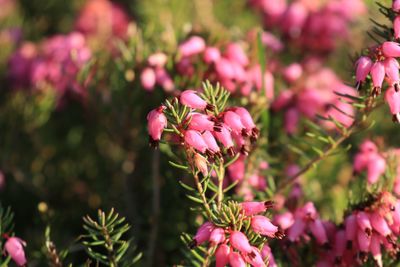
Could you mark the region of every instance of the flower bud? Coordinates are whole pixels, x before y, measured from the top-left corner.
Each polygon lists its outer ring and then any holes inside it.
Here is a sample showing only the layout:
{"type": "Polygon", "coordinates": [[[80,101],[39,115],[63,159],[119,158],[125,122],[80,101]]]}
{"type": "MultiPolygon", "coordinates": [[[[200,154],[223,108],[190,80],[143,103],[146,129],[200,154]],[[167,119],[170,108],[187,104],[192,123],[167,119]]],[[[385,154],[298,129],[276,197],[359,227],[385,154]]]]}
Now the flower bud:
{"type": "Polygon", "coordinates": [[[212,230],[213,232],[214,226],[211,222],[206,222],[202,225],[201,225],[197,231],[196,235],[194,237],[191,245],[189,246],[192,248],[196,247],[209,240],[212,230]]]}
{"type": "Polygon", "coordinates": [[[214,137],[210,131],[204,131],[202,135],[202,137],[206,144],[209,150],[214,153],[219,153],[220,151],[220,149],[214,137]]]}
{"type": "Polygon", "coordinates": [[[224,242],[225,240],[225,233],[224,229],[220,228],[215,228],[211,233],[210,238],[209,240],[212,244],[217,245],[224,242]]]}
{"type": "Polygon", "coordinates": [[[167,55],[161,52],[157,52],[149,56],[147,60],[149,65],[156,68],[163,68],[167,62],[167,55]]]}
{"type": "Polygon", "coordinates": [[[167,125],[167,119],[165,115],[163,113],[163,107],[159,107],[159,108],[153,110],[149,112],[147,116],[148,124],[148,131],[151,138],[151,142],[158,142],[161,138],[161,137],[163,130],[167,125]]]}
{"type": "Polygon", "coordinates": [[[367,180],[369,184],[374,184],[379,181],[378,180],[381,175],[385,172],[386,168],[386,162],[384,158],[377,153],[374,154],[370,155],[367,167],[367,180]]]}
{"type": "Polygon", "coordinates": [[[393,87],[389,87],[386,91],[385,95],[385,99],[389,106],[391,113],[393,116],[393,121],[399,123],[400,121],[400,93],[396,92],[394,88],[393,87]]]}
{"type": "Polygon", "coordinates": [[[190,114],[189,114],[188,118],[190,121],[189,125],[189,129],[190,129],[202,132],[203,131],[207,130],[209,131],[213,131],[214,129],[214,122],[211,121],[207,115],[199,113],[192,113],[190,114]]]}
{"type": "Polygon", "coordinates": [[[318,243],[322,245],[327,243],[328,241],[327,234],[325,229],[320,219],[316,219],[312,221],[311,221],[308,226],[310,231],[317,241],[318,243]]]}
{"type": "Polygon", "coordinates": [[[397,60],[393,58],[388,58],[384,61],[385,71],[391,85],[395,87],[396,91],[399,91],[399,79],[400,81],[399,72],[399,64],[397,60]]]}
{"type": "Polygon", "coordinates": [[[357,239],[358,247],[361,252],[368,252],[369,250],[371,240],[371,236],[366,234],[363,230],[359,229],[357,231],[357,239]]]}
{"type": "Polygon", "coordinates": [[[289,228],[293,225],[294,221],[293,214],[289,211],[282,214],[279,214],[275,216],[273,221],[275,225],[277,225],[283,230],[285,230],[289,228]]]}
{"type": "Polygon", "coordinates": [[[237,231],[233,231],[230,236],[230,243],[232,246],[233,247],[243,253],[251,253],[252,251],[252,249],[248,240],[246,236],[241,232],[237,231]]]}
{"type": "Polygon", "coordinates": [[[378,235],[374,234],[373,234],[371,238],[370,247],[369,249],[373,257],[377,264],[377,266],[381,267],[383,266],[382,261],[382,256],[380,242],[380,238],[378,235]]]}
{"type": "Polygon", "coordinates": [[[378,61],[374,63],[371,68],[371,75],[374,88],[373,95],[373,97],[375,97],[379,95],[381,91],[382,84],[385,76],[385,69],[383,63],[379,61],[378,61]]]}
{"type": "Polygon", "coordinates": [[[231,267],[246,267],[246,264],[244,260],[241,255],[237,252],[231,252],[229,255],[229,262],[231,267]]]}
{"type": "Polygon", "coordinates": [[[357,60],[356,65],[356,78],[357,82],[361,82],[365,81],[366,78],[370,71],[373,64],[371,59],[370,58],[365,56],[362,56],[357,60]]]}
{"type": "Polygon", "coordinates": [[[193,130],[188,130],[185,132],[184,139],[186,144],[194,148],[199,151],[199,152],[204,153],[208,147],[207,148],[207,144],[204,141],[201,134],[197,131],[193,130]]]}
{"type": "Polygon", "coordinates": [[[267,217],[259,215],[255,215],[257,216],[253,216],[251,220],[251,226],[254,232],[255,232],[261,235],[272,237],[272,238],[275,237],[275,233],[278,231],[278,227],[271,223],[269,219],[267,217]]]}
{"type": "Polygon", "coordinates": [[[244,254],[245,261],[255,267],[266,267],[266,266],[260,253],[259,249],[253,246],[252,247],[252,253],[248,254],[244,254]]]}
{"type": "Polygon", "coordinates": [[[207,47],[204,52],[203,59],[205,62],[205,63],[209,64],[214,63],[220,60],[221,56],[219,49],[215,47],[207,47]]]}
{"type": "Polygon", "coordinates": [[[297,218],[295,220],[293,224],[288,230],[287,236],[290,241],[294,242],[299,240],[300,236],[304,234],[306,228],[306,224],[303,219],[297,218]]]}
{"type": "Polygon", "coordinates": [[[195,153],[194,158],[194,163],[197,169],[201,172],[204,177],[207,177],[208,175],[208,164],[207,159],[201,155],[197,153],[195,153]]]}
{"type": "Polygon", "coordinates": [[[195,91],[193,90],[186,90],[182,92],[180,96],[180,103],[194,109],[199,109],[204,110],[207,106],[207,102],[197,95],[195,91]]]}
{"type": "Polygon", "coordinates": [[[397,42],[387,41],[382,44],[382,50],[383,54],[387,57],[400,57],[400,46],[397,42]]]}
{"type": "Polygon", "coordinates": [[[394,25],[393,24],[394,31],[394,35],[395,39],[399,39],[400,37],[400,16],[396,16],[396,18],[395,18],[393,23],[394,25]]]}
{"type": "Polygon", "coordinates": [[[373,229],[381,235],[385,237],[389,236],[391,233],[391,231],[385,219],[379,214],[376,212],[374,212],[370,214],[370,221],[373,228],[373,229]]]}
{"type": "Polygon", "coordinates": [[[24,249],[23,247],[27,245],[24,241],[19,238],[15,237],[9,237],[5,243],[4,248],[7,253],[15,262],[18,266],[22,266],[26,265],[27,261],[25,255],[24,249]]]}
{"type": "Polygon", "coordinates": [[[295,82],[298,79],[302,76],[303,70],[301,65],[297,63],[293,63],[285,68],[283,71],[283,76],[285,80],[291,83],[295,82]]]}
{"type": "Polygon", "coordinates": [[[245,214],[245,216],[250,216],[258,214],[266,211],[266,210],[272,206],[272,202],[268,201],[266,202],[244,202],[240,203],[241,206],[245,214]]]}
{"type": "Polygon", "coordinates": [[[267,243],[265,243],[261,251],[261,255],[264,260],[267,259],[268,259],[268,267],[278,267],[277,263],[276,265],[275,259],[272,253],[270,248],[267,243]]]}
{"type": "Polygon", "coordinates": [[[216,267],[225,267],[229,262],[230,247],[225,244],[221,244],[217,249],[215,253],[216,261],[216,267]]]}
{"type": "Polygon", "coordinates": [[[230,43],[226,48],[225,56],[231,61],[238,63],[242,66],[246,66],[249,64],[249,60],[246,54],[240,45],[236,43],[230,43]]]}
{"type": "Polygon", "coordinates": [[[357,213],[356,217],[357,223],[359,227],[363,231],[369,236],[370,236],[372,232],[372,227],[369,218],[368,214],[362,211],[361,211],[357,213]]]}
{"type": "Polygon", "coordinates": [[[179,45],[178,50],[180,54],[184,57],[189,57],[200,53],[203,52],[206,46],[204,39],[198,36],[193,36],[181,44],[179,45]]]}
{"type": "Polygon", "coordinates": [[[153,90],[156,83],[156,75],[153,69],[146,67],[142,72],[140,76],[141,84],[145,90],[150,91],[152,91],[153,90]]]}
{"type": "Polygon", "coordinates": [[[392,7],[393,11],[398,12],[400,11],[400,0],[393,0],[392,5],[392,7]]]}
{"type": "Polygon", "coordinates": [[[244,127],[241,121],[241,120],[240,116],[236,113],[232,111],[228,111],[224,113],[224,123],[228,126],[234,131],[240,133],[244,127]]]}

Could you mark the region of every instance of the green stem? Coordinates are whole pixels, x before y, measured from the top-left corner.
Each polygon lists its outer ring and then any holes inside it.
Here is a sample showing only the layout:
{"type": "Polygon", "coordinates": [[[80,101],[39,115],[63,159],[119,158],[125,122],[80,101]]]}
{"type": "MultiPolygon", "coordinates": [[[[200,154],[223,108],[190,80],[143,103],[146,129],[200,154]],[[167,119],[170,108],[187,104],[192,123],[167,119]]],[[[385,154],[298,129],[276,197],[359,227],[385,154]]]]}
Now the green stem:
{"type": "Polygon", "coordinates": [[[196,186],[199,194],[202,200],[203,204],[204,207],[207,214],[209,221],[213,217],[212,214],[211,209],[207,201],[203,187],[201,184],[200,180],[197,173],[193,172],[193,175],[196,186]]]}
{"type": "Polygon", "coordinates": [[[219,163],[219,170],[217,171],[218,181],[218,192],[217,203],[218,209],[221,209],[223,198],[224,197],[223,190],[223,182],[225,174],[225,171],[223,159],[221,159],[219,163]]]}

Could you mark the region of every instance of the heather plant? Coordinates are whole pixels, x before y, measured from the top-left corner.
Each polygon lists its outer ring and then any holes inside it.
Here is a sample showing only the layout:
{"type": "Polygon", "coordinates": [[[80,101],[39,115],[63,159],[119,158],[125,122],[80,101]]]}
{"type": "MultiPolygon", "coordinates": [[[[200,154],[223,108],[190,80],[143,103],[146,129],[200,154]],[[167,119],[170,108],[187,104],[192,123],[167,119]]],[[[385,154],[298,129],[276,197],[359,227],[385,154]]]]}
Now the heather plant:
{"type": "Polygon", "coordinates": [[[51,1],[0,0],[0,45],[5,48],[0,54],[0,202],[8,208],[0,207],[0,266],[240,266],[397,266],[399,261],[400,207],[400,154],[396,137],[400,118],[400,84],[398,58],[400,54],[400,1],[381,1],[372,5],[370,1],[318,0],[259,0],[129,1],[123,0],[51,1]],[[366,31],[369,39],[363,39],[359,33],[366,31]]]}

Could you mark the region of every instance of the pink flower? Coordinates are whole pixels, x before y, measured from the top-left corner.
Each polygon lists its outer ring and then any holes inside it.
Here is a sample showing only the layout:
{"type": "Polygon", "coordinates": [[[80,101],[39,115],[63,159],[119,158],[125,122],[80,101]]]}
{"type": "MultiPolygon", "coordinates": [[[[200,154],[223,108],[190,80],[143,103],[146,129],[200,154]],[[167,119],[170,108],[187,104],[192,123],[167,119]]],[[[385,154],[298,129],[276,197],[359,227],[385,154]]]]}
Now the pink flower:
{"type": "Polygon", "coordinates": [[[157,52],[149,56],[147,60],[150,66],[157,68],[163,68],[167,62],[167,55],[161,52],[157,52]]]}
{"type": "Polygon", "coordinates": [[[175,88],[174,82],[173,82],[171,78],[167,72],[164,68],[156,68],[155,70],[156,78],[156,82],[165,90],[163,91],[169,92],[173,91],[175,88]]]}
{"type": "Polygon", "coordinates": [[[386,162],[384,158],[377,153],[371,155],[367,166],[367,180],[369,184],[375,184],[378,180],[381,175],[385,172],[386,168],[386,162]]]}
{"type": "Polygon", "coordinates": [[[371,236],[366,234],[365,232],[360,229],[358,229],[357,232],[357,237],[358,249],[362,252],[368,252],[371,240],[371,236]]]}
{"type": "Polygon", "coordinates": [[[195,91],[193,90],[186,90],[182,92],[180,96],[180,103],[194,109],[199,109],[204,110],[207,106],[207,102],[197,95],[195,91]]]}
{"type": "Polygon", "coordinates": [[[376,96],[380,94],[380,89],[382,85],[385,75],[385,68],[383,63],[384,62],[378,61],[374,63],[371,68],[371,74],[372,80],[374,87],[375,91],[372,96],[376,96]]]}
{"type": "Polygon", "coordinates": [[[300,112],[295,108],[290,108],[285,112],[284,121],[284,128],[287,134],[292,134],[296,133],[298,125],[300,118],[300,112]]]}
{"type": "Polygon", "coordinates": [[[197,232],[193,239],[193,244],[192,242],[191,247],[195,247],[200,245],[205,242],[209,240],[212,230],[213,232],[214,226],[211,222],[206,222],[202,225],[201,225],[197,231],[197,232]]]}
{"type": "Polygon", "coordinates": [[[396,16],[396,18],[395,18],[393,23],[394,25],[393,24],[394,32],[394,36],[397,40],[398,39],[400,38],[400,16],[396,16]]]}
{"type": "Polygon", "coordinates": [[[400,0],[393,0],[392,5],[392,7],[393,11],[398,12],[400,11],[400,0]]]}
{"type": "Polygon", "coordinates": [[[369,248],[372,255],[377,264],[377,266],[381,267],[383,266],[382,259],[381,247],[380,242],[381,244],[379,235],[375,234],[373,234],[371,239],[370,246],[369,248]]]}
{"type": "Polygon", "coordinates": [[[207,177],[209,172],[208,171],[208,163],[207,159],[203,156],[197,153],[195,153],[194,158],[194,164],[199,171],[201,172],[204,177],[207,177]]]}
{"type": "Polygon", "coordinates": [[[285,68],[283,71],[283,76],[288,82],[292,83],[294,82],[302,76],[303,70],[301,65],[297,63],[293,63],[285,68]]]}
{"type": "Polygon", "coordinates": [[[261,251],[261,254],[263,259],[267,259],[268,257],[268,263],[269,261],[268,267],[277,267],[275,260],[270,248],[267,243],[265,243],[261,251]]]}
{"type": "Polygon", "coordinates": [[[245,173],[245,160],[244,156],[240,156],[239,158],[228,167],[228,172],[230,177],[232,181],[242,181],[244,177],[245,173]]]}
{"type": "Polygon", "coordinates": [[[393,87],[389,87],[386,91],[385,95],[385,99],[389,106],[391,113],[393,116],[393,121],[399,123],[400,123],[400,93],[397,93],[393,87]]]}
{"type": "Polygon", "coordinates": [[[186,144],[194,148],[199,151],[199,152],[204,153],[208,147],[207,146],[207,145],[203,139],[201,134],[197,131],[193,130],[187,130],[184,137],[185,141],[186,144]]]}
{"type": "Polygon", "coordinates": [[[338,230],[335,234],[334,248],[333,249],[336,257],[342,257],[345,251],[346,247],[346,235],[344,230],[338,230]]]}
{"type": "Polygon", "coordinates": [[[351,215],[347,216],[344,223],[345,227],[345,232],[346,240],[348,241],[352,241],[355,239],[357,230],[357,220],[355,215],[353,214],[349,214],[351,215]]]}
{"type": "Polygon", "coordinates": [[[215,253],[216,261],[216,267],[225,267],[229,262],[230,247],[225,244],[220,244],[215,253]]]}
{"type": "Polygon", "coordinates": [[[370,236],[372,232],[372,227],[369,218],[368,214],[362,211],[361,211],[357,213],[356,217],[357,223],[360,229],[365,233],[370,236]]]}
{"type": "Polygon", "coordinates": [[[387,57],[400,57],[400,46],[397,42],[387,41],[382,44],[382,50],[383,54],[387,57]]]}
{"type": "Polygon", "coordinates": [[[232,231],[231,235],[230,236],[230,243],[232,246],[233,247],[243,253],[250,253],[252,252],[252,248],[247,238],[242,232],[236,231],[232,231]]]}
{"type": "Polygon", "coordinates": [[[275,237],[275,233],[278,231],[278,227],[271,223],[269,219],[264,216],[258,215],[252,217],[251,224],[253,231],[261,235],[263,235],[271,237],[275,237]]]}
{"type": "Polygon", "coordinates": [[[218,48],[214,47],[207,47],[204,52],[203,59],[207,64],[215,63],[220,60],[221,56],[221,54],[218,48]]]}
{"type": "Polygon", "coordinates": [[[244,202],[240,203],[241,206],[246,216],[250,216],[258,214],[266,211],[266,210],[272,206],[272,203],[269,201],[265,202],[244,202]]]}
{"type": "Polygon", "coordinates": [[[190,120],[189,125],[189,129],[190,129],[202,132],[203,131],[207,130],[208,131],[213,131],[214,129],[214,122],[211,121],[207,115],[199,113],[194,113],[194,112],[188,115],[188,119],[190,120]]]}
{"type": "Polygon", "coordinates": [[[148,124],[148,131],[152,142],[156,142],[160,140],[163,130],[167,125],[167,119],[163,112],[164,107],[160,107],[158,108],[153,110],[149,112],[147,116],[148,124]]]}
{"type": "Polygon", "coordinates": [[[232,267],[246,267],[246,264],[244,260],[240,254],[236,252],[231,252],[229,255],[229,262],[231,266],[232,267]]]}
{"type": "Polygon", "coordinates": [[[293,214],[289,211],[282,214],[279,214],[275,216],[273,221],[275,225],[278,225],[281,229],[285,230],[289,228],[293,225],[294,221],[293,214]]]}
{"type": "Polygon", "coordinates": [[[221,131],[219,132],[214,131],[214,135],[217,139],[220,143],[221,142],[224,147],[228,149],[228,150],[233,148],[234,145],[231,134],[226,125],[223,124],[221,128],[221,131]]]}
{"type": "Polygon", "coordinates": [[[387,58],[384,62],[386,76],[389,78],[389,83],[397,90],[395,91],[399,91],[399,79],[400,81],[399,72],[399,65],[398,61],[394,58],[387,58]]]}
{"type": "Polygon", "coordinates": [[[145,68],[142,72],[140,77],[141,83],[144,89],[148,91],[152,91],[154,88],[156,81],[156,76],[154,70],[151,68],[145,68]]]}
{"type": "Polygon", "coordinates": [[[251,130],[255,128],[256,126],[249,112],[245,108],[241,107],[236,107],[235,109],[234,107],[234,112],[239,115],[241,122],[247,130],[251,130]]]}
{"type": "Polygon", "coordinates": [[[228,111],[224,113],[224,123],[228,126],[234,131],[239,133],[245,128],[241,121],[241,117],[236,113],[232,111],[228,111]]]}
{"type": "Polygon", "coordinates": [[[212,244],[217,245],[224,242],[225,240],[225,233],[224,229],[220,228],[215,228],[211,233],[210,238],[209,240],[212,244]]]}
{"type": "Polygon", "coordinates": [[[206,47],[206,45],[204,39],[198,36],[193,36],[181,44],[179,45],[178,50],[182,57],[189,57],[200,53],[203,52],[206,47]]]}
{"type": "Polygon", "coordinates": [[[251,266],[258,267],[266,267],[266,266],[262,257],[259,250],[256,247],[252,246],[252,253],[248,254],[244,254],[245,261],[251,264],[251,266]]]}
{"type": "Polygon", "coordinates": [[[373,64],[371,59],[370,58],[365,56],[362,56],[357,60],[356,65],[356,78],[357,82],[361,82],[365,81],[366,78],[370,71],[373,64]]]}
{"type": "Polygon", "coordinates": [[[292,226],[288,229],[287,235],[289,240],[293,242],[294,242],[299,240],[300,236],[304,234],[306,228],[306,224],[303,219],[297,218],[299,219],[296,219],[292,226]]]}
{"type": "Polygon", "coordinates": [[[235,71],[233,66],[231,62],[227,59],[226,58],[222,58],[216,62],[215,68],[217,73],[220,78],[224,80],[228,80],[233,79],[235,75],[235,71]]]}
{"type": "Polygon", "coordinates": [[[225,55],[228,59],[234,62],[238,63],[242,66],[246,66],[249,64],[249,60],[246,54],[240,45],[236,43],[230,43],[226,48],[225,55]]]}
{"type": "Polygon", "coordinates": [[[385,237],[389,236],[391,233],[389,226],[386,221],[381,215],[376,212],[374,212],[370,214],[370,221],[373,228],[373,229],[381,235],[385,237]]]}
{"type": "Polygon", "coordinates": [[[202,135],[203,139],[207,146],[210,151],[214,153],[219,153],[220,151],[220,149],[214,137],[210,131],[204,131],[202,135]]]}
{"type": "Polygon", "coordinates": [[[319,244],[326,244],[328,241],[327,234],[325,229],[320,219],[316,219],[312,221],[308,224],[309,229],[319,244]]]}
{"type": "Polygon", "coordinates": [[[15,237],[11,237],[9,238],[8,238],[4,246],[5,250],[8,254],[15,262],[18,266],[21,266],[26,265],[27,261],[25,255],[24,249],[23,247],[27,245],[24,241],[19,238],[15,237]]]}

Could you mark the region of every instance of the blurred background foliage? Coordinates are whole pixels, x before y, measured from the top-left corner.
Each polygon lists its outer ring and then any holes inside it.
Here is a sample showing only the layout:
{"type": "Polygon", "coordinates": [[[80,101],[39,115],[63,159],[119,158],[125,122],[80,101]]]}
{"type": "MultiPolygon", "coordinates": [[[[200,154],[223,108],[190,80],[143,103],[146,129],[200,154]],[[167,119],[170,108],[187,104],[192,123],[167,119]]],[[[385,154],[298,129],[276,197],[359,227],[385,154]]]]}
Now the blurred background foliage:
{"type": "MultiPolygon", "coordinates": [[[[14,47],[7,47],[0,36],[0,169],[5,175],[5,186],[0,193],[2,203],[13,207],[16,218],[15,230],[23,239],[28,240],[28,255],[33,255],[32,266],[44,266],[45,259],[39,250],[44,241],[44,232],[47,225],[52,226],[52,240],[61,248],[71,247],[73,251],[83,252],[83,248],[75,243],[75,239],[82,231],[80,218],[85,214],[93,214],[98,207],[107,210],[114,206],[133,226],[130,232],[144,255],[143,265],[165,266],[182,261],[180,233],[195,231],[195,215],[190,209],[191,203],[185,199],[185,192],[177,186],[177,180],[183,178],[184,173],[171,169],[166,156],[149,148],[145,126],[147,112],[161,102],[164,97],[162,92],[148,93],[141,89],[138,79],[132,79],[130,70],[135,62],[119,62],[101,53],[104,47],[98,46],[98,64],[104,65],[96,76],[100,79],[91,85],[89,101],[84,105],[74,99],[69,99],[67,107],[59,107],[51,90],[43,92],[10,92],[6,79],[7,59],[14,47]]],[[[159,49],[172,52],[188,33],[208,34],[209,40],[235,39],[244,36],[249,29],[260,28],[260,18],[248,7],[245,0],[120,0],[116,2],[123,6],[136,24],[133,29],[141,28],[142,40],[131,40],[137,46],[141,41],[148,46],[137,50],[133,57],[143,57],[151,51],[159,49]]],[[[12,15],[0,20],[0,28],[21,27],[23,39],[38,42],[45,36],[70,32],[84,0],[61,1],[57,0],[21,0],[16,2],[12,15]]],[[[347,205],[346,200],[348,185],[352,178],[351,158],[358,147],[354,146],[349,153],[343,153],[328,159],[320,166],[307,174],[304,187],[306,198],[316,202],[323,217],[339,222],[347,205]]],[[[352,31],[351,43],[339,48],[328,62],[345,80],[351,82],[351,57],[369,42],[364,33],[370,26],[367,15],[352,31]]],[[[377,143],[400,146],[397,136],[397,129],[392,124],[385,108],[373,114],[374,119],[378,121],[373,130],[353,137],[346,143],[357,145],[366,137],[385,135],[389,137],[377,143]]],[[[369,16],[379,18],[372,0],[367,2],[370,8],[369,16]]],[[[67,261],[74,261],[82,254],[78,253],[71,256],[67,261]]]]}

